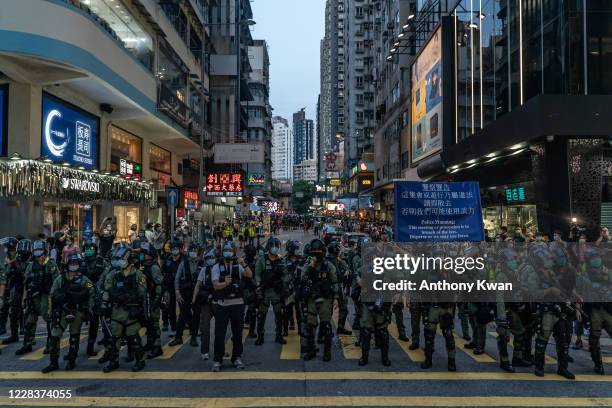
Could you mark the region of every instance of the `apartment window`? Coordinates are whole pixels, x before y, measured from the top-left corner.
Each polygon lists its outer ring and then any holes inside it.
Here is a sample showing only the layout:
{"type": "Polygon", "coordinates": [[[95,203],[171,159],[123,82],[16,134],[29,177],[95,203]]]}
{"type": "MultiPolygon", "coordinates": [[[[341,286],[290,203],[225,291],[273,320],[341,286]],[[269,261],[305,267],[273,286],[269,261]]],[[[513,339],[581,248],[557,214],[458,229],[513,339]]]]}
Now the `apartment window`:
{"type": "Polygon", "coordinates": [[[355,14],[356,18],[363,18],[364,16],[364,11],[363,7],[357,6],[355,9],[355,14]]]}
{"type": "Polygon", "coordinates": [[[364,112],[362,111],[357,111],[356,114],[356,119],[357,123],[363,123],[364,121],[364,112]]]}
{"type": "Polygon", "coordinates": [[[90,0],[88,3],[91,12],[105,22],[109,27],[123,43],[125,48],[131,53],[144,65],[151,70],[153,69],[153,55],[154,55],[152,38],[136,20],[129,10],[120,2],[113,0],[90,0]]]}
{"type": "Polygon", "coordinates": [[[160,172],[171,174],[171,152],[156,145],[151,143],[149,149],[150,169],[160,172]]]}
{"type": "Polygon", "coordinates": [[[362,76],[358,76],[357,78],[356,76],[356,87],[359,88],[363,88],[364,82],[364,80],[362,76]]]}
{"type": "Polygon", "coordinates": [[[164,51],[164,49],[160,47],[160,51],[158,67],[158,77],[160,80],[181,102],[185,102],[186,74],[177,62],[175,57],[173,57],[169,51],[164,51]]]}
{"type": "Polygon", "coordinates": [[[363,105],[364,103],[364,95],[362,94],[357,94],[356,97],[356,101],[357,105],[363,105]]]}
{"type": "Polygon", "coordinates": [[[397,82],[392,91],[392,103],[394,103],[398,102],[400,98],[400,94],[399,83],[398,84],[397,82]]]}
{"type": "Polygon", "coordinates": [[[138,163],[142,163],[142,139],[124,130],[114,126],[111,126],[111,162],[118,164],[121,158],[138,163]]]}

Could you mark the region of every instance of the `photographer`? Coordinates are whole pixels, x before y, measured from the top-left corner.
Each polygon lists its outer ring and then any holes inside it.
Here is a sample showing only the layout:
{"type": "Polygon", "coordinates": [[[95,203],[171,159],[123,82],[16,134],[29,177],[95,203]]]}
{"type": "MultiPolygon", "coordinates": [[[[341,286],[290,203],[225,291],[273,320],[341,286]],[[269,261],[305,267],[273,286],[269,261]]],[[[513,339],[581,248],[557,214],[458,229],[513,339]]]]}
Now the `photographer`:
{"type": "Polygon", "coordinates": [[[216,372],[220,371],[225,351],[225,336],[228,324],[231,324],[233,348],[231,360],[234,367],[244,370],[244,365],[241,359],[243,349],[242,340],[242,333],[244,321],[244,299],[243,290],[244,278],[250,278],[254,275],[252,271],[242,258],[236,258],[235,249],[231,241],[225,244],[222,251],[223,259],[212,268],[211,276],[215,292],[216,303],[215,312],[214,364],[212,370],[216,372]]]}
{"type": "Polygon", "coordinates": [[[200,320],[199,325],[201,332],[201,344],[200,349],[202,360],[209,360],[210,336],[210,325],[213,315],[213,308],[212,299],[214,290],[212,280],[212,269],[217,263],[215,249],[209,249],[204,256],[204,264],[200,269],[195,288],[193,292],[192,303],[194,309],[199,308],[199,312],[200,320]]]}

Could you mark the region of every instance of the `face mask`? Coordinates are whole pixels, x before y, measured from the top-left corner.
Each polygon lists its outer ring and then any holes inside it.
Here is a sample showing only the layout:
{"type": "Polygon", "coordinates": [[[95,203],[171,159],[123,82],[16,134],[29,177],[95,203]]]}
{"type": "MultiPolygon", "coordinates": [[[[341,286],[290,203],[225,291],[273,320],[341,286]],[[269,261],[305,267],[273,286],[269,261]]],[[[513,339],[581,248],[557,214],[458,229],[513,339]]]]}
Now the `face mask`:
{"type": "Polygon", "coordinates": [[[553,238],[555,241],[559,241],[561,239],[560,235],[555,234],[554,236],[553,234],[553,238]]]}
{"type": "Polygon", "coordinates": [[[91,257],[95,255],[95,250],[91,249],[87,249],[84,251],[84,255],[87,257],[91,257]]]}
{"type": "Polygon", "coordinates": [[[270,254],[275,255],[277,255],[279,251],[279,248],[277,247],[271,247],[270,250],[270,254]]]}
{"type": "Polygon", "coordinates": [[[600,267],[602,264],[602,262],[601,258],[594,258],[590,260],[590,265],[593,267],[600,267]]]}
{"type": "Polygon", "coordinates": [[[71,264],[69,265],[68,266],[68,270],[71,272],[75,272],[79,270],[80,268],[81,267],[77,264],[71,264]]]}
{"type": "Polygon", "coordinates": [[[140,255],[139,253],[139,261],[144,261],[145,259],[145,255],[141,253],[140,255]]]}
{"type": "Polygon", "coordinates": [[[114,259],[112,260],[111,261],[111,266],[114,268],[120,268],[122,260],[120,259],[114,259]]]}
{"type": "Polygon", "coordinates": [[[214,263],[216,263],[214,258],[210,258],[206,260],[206,263],[208,266],[212,266],[216,264],[214,263]]]}
{"type": "Polygon", "coordinates": [[[190,253],[189,251],[189,257],[193,259],[195,259],[197,256],[197,252],[195,252],[191,251],[190,253]]]}
{"type": "Polygon", "coordinates": [[[223,257],[227,259],[232,258],[233,256],[233,252],[229,251],[224,251],[223,253],[223,257]]]}
{"type": "Polygon", "coordinates": [[[536,236],[536,241],[541,241],[542,239],[542,237],[540,236],[536,236]]]}
{"type": "Polygon", "coordinates": [[[172,252],[171,252],[173,256],[177,256],[181,253],[180,252],[179,250],[172,250],[172,252]]]}
{"type": "Polygon", "coordinates": [[[33,256],[37,258],[42,256],[44,255],[44,251],[42,250],[34,250],[33,252],[33,256]]]}
{"type": "Polygon", "coordinates": [[[260,257],[263,257],[265,255],[264,250],[259,250],[258,253],[260,257]]]}
{"type": "Polygon", "coordinates": [[[515,260],[510,260],[506,262],[507,267],[511,270],[515,271],[518,267],[518,262],[515,260]]]}

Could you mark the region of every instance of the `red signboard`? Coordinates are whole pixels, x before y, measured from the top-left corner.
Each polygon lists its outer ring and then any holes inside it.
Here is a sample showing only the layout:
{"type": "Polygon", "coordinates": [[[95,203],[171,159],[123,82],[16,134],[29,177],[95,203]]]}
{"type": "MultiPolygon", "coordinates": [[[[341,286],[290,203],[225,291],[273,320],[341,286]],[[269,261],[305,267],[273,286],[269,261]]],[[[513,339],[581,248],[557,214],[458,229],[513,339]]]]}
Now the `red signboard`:
{"type": "Polygon", "coordinates": [[[193,190],[181,189],[182,194],[182,198],[183,208],[190,210],[198,209],[199,205],[198,199],[198,195],[197,191],[193,190]]]}
{"type": "Polygon", "coordinates": [[[244,185],[244,178],[242,173],[234,173],[217,172],[213,173],[208,173],[206,181],[206,194],[209,196],[227,196],[240,197],[243,195],[244,185]]]}

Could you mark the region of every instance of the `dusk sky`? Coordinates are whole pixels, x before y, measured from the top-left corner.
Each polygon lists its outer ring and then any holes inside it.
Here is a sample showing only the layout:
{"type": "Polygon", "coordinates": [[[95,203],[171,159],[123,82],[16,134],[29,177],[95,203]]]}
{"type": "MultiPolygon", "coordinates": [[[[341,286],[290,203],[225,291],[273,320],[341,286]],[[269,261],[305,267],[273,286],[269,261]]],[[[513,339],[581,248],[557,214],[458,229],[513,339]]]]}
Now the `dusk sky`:
{"type": "Polygon", "coordinates": [[[270,58],[270,98],[274,116],[283,116],[291,122],[293,113],[303,107],[307,107],[307,117],[316,121],[316,105],[320,87],[320,40],[324,37],[325,0],[253,0],[251,4],[256,24],[252,30],[253,39],[265,39],[268,43],[270,58]]]}

